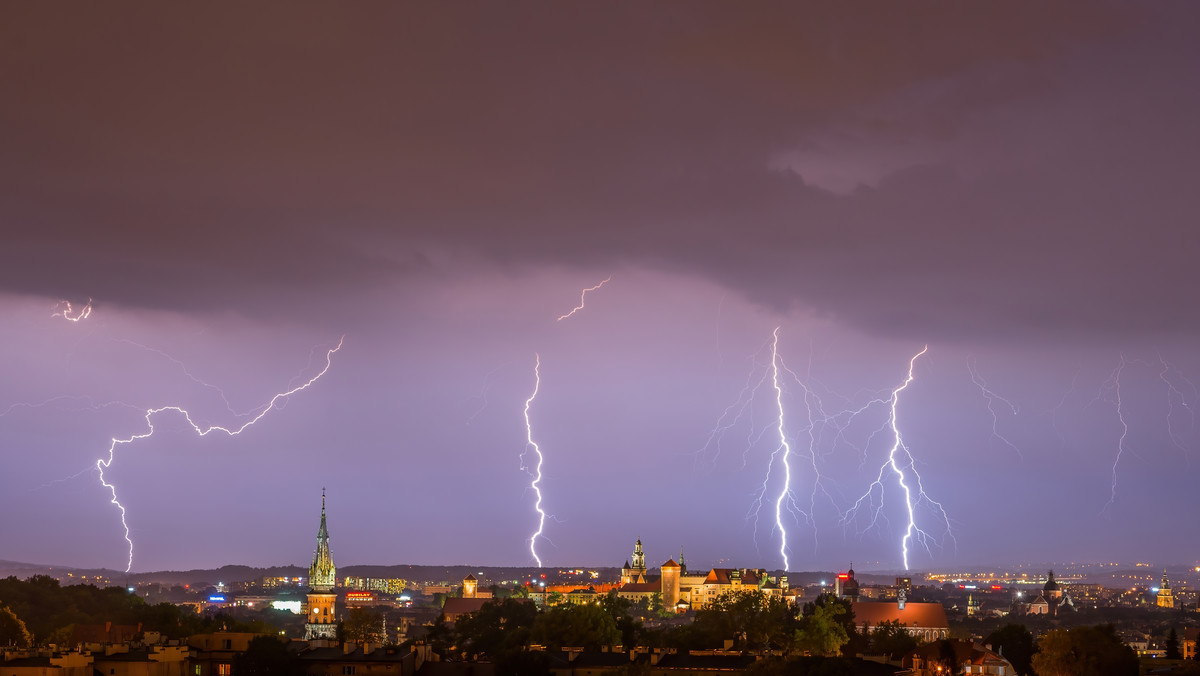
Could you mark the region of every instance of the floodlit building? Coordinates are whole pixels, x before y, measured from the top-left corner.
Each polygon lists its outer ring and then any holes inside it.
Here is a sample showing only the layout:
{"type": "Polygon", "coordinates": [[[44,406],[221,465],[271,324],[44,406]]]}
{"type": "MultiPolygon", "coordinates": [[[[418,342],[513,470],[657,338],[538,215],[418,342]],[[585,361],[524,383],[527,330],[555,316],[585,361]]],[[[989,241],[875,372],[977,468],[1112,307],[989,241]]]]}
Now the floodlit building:
{"type": "Polygon", "coordinates": [[[939,603],[907,602],[902,593],[897,602],[855,602],[851,604],[855,623],[863,633],[872,631],[885,622],[899,622],[909,634],[925,642],[947,638],[949,634],[949,623],[943,606],[939,603]]]}
{"type": "Polygon", "coordinates": [[[322,494],[322,507],[317,542],[317,549],[309,572],[310,590],[307,596],[307,611],[305,629],[305,640],[323,639],[336,640],[337,634],[337,622],[335,612],[336,595],[334,591],[336,570],[331,557],[326,519],[326,498],[324,488],[322,494]]]}
{"type": "Polygon", "coordinates": [[[1164,608],[1173,609],[1175,606],[1175,601],[1165,569],[1156,598],[1157,606],[1164,608]]]}

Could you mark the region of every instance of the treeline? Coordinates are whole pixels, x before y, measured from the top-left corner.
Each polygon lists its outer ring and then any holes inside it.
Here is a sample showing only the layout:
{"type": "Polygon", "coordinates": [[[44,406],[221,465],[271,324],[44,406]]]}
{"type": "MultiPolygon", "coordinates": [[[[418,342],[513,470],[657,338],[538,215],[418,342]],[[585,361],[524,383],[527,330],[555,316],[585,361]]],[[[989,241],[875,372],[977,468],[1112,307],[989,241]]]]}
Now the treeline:
{"type": "MultiPolygon", "coordinates": [[[[799,611],[785,601],[756,591],[727,592],[696,613],[692,622],[673,621],[613,593],[601,597],[596,604],[555,606],[541,612],[535,605],[515,599],[494,600],[451,626],[439,618],[425,637],[433,651],[448,660],[481,659],[493,662],[499,674],[546,674],[548,656],[568,646],[596,652],[607,646],[620,645],[626,650],[637,647],[680,651],[730,649],[746,653],[771,652],[784,656],[777,661],[805,674],[802,664],[818,669],[846,669],[848,660],[839,656],[856,652],[884,652],[898,657],[918,644],[900,625],[888,625],[868,634],[856,631],[850,603],[825,594],[799,611]],[[546,651],[529,651],[531,645],[544,646],[546,651]]],[[[348,640],[373,640],[372,631],[379,623],[368,611],[351,611],[343,626],[348,640]]]]}
{"type": "Polygon", "coordinates": [[[99,588],[93,585],[61,585],[56,579],[46,576],[36,576],[23,580],[13,577],[0,579],[0,645],[69,645],[75,625],[112,623],[127,625],[141,624],[144,631],[157,631],[168,637],[182,639],[194,634],[225,629],[232,631],[276,632],[274,624],[264,620],[240,620],[224,614],[198,615],[189,609],[166,603],[150,605],[121,587],[99,588]]]}

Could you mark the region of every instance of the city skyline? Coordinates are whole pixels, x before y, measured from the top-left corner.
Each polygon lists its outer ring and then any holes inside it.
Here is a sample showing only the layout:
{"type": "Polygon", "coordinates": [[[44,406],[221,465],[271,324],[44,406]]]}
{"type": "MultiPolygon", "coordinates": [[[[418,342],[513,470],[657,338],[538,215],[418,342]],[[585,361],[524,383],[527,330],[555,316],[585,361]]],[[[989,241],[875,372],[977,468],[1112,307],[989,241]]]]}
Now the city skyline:
{"type": "Polygon", "coordinates": [[[121,516],[98,472],[98,460],[127,512],[133,572],[237,563],[264,566],[311,557],[314,495],[328,487],[331,537],[339,566],[385,562],[619,566],[637,536],[667,555],[799,571],[850,560],[882,571],[1066,560],[1193,563],[1200,468],[1197,242],[1200,92],[1190,85],[1200,49],[1188,31],[1200,10],[1185,4],[930,3],[921,13],[874,1],[853,8],[781,3],[743,12],[719,3],[522,7],[265,4],[248,7],[79,7],[69,16],[39,5],[0,8],[1,111],[0,288],[0,510],[7,560],[123,571],[128,555],[121,516]]]}

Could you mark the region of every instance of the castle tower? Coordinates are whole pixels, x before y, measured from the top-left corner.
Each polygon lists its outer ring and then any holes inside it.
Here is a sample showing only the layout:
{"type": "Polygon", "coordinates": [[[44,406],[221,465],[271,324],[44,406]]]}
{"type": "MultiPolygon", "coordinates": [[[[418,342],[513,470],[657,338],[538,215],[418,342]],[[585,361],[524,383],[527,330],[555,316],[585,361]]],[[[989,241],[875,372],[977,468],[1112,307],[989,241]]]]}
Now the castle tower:
{"type": "Polygon", "coordinates": [[[1165,569],[1157,596],[1157,606],[1172,609],[1176,606],[1173,595],[1165,569]]]}
{"type": "Polygon", "coordinates": [[[323,488],[322,493],[322,508],[315,555],[309,571],[309,581],[310,591],[307,596],[308,610],[305,627],[305,639],[336,639],[336,625],[335,606],[336,596],[334,592],[336,571],[331,556],[328,542],[329,538],[326,522],[325,492],[323,488]]]}
{"type": "Polygon", "coordinates": [[[462,586],[462,598],[476,598],[478,581],[473,574],[469,574],[463,581],[462,586]]]}
{"type": "Polygon", "coordinates": [[[681,566],[672,560],[669,560],[660,567],[661,577],[661,596],[664,609],[674,612],[676,605],[680,599],[680,580],[681,566]]]}

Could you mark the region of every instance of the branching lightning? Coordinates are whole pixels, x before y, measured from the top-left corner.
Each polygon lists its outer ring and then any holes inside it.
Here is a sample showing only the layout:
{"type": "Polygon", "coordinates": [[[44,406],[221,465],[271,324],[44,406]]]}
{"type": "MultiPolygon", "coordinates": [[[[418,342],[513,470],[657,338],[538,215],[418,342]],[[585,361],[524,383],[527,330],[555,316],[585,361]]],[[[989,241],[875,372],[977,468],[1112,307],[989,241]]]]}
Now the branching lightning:
{"type": "Polygon", "coordinates": [[[127,573],[132,569],[134,547],[127,519],[127,509],[118,499],[115,485],[106,481],[104,472],[113,462],[116,448],[153,435],[155,428],[152,420],[158,413],[173,412],[180,414],[198,435],[202,437],[214,431],[222,432],[229,436],[236,436],[262,419],[267,413],[289,397],[310,387],[328,371],[332,363],[332,355],[340,350],[344,340],[344,335],[335,346],[327,351],[325,365],[320,372],[301,384],[286,391],[275,394],[253,417],[239,426],[231,427],[214,426],[202,427],[194,422],[190,413],[179,406],[166,406],[146,410],[145,416],[147,432],[120,439],[114,437],[111,441],[107,459],[101,458],[96,461],[96,467],[98,471],[101,484],[111,492],[111,504],[116,505],[120,512],[125,539],[128,545],[127,573]]]}
{"type": "Polygon", "coordinates": [[[880,467],[879,473],[868,489],[843,516],[843,521],[848,522],[856,516],[861,507],[867,506],[871,508],[872,518],[868,528],[877,524],[883,510],[884,476],[890,468],[904,495],[907,523],[901,545],[904,568],[909,569],[909,542],[921,543],[928,551],[930,542],[936,539],[917,525],[916,508],[923,503],[928,504],[943,524],[945,535],[954,540],[948,515],[942,505],[928,496],[924,490],[921,478],[915,467],[915,460],[909,448],[905,443],[898,424],[898,407],[900,395],[914,380],[915,362],[929,350],[926,346],[911,358],[905,380],[893,390],[887,402],[890,408],[888,418],[882,429],[890,430],[893,442],[886,459],[880,467]],[[874,497],[877,488],[879,494],[878,503],[874,497]],[[906,472],[911,472],[911,482],[906,472]]]}
{"type": "Polygon", "coordinates": [[[992,430],[992,437],[998,440],[1016,452],[1023,462],[1025,456],[1018,447],[998,431],[999,420],[995,402],[1000,402],[1007,406],[1013,416],[1018,414],[1018,407],[1007,399],[993,392],[988,386],[985,380],[979,375],[974,357],[967,357],[967,366],[972,381],[979,389],[986,402],[987,407],[993,421],[992,430]]]}
{"type": "Polygon", "coordinates": [[[1194,430],[1195,422],[1195,415],[1188,403],[1188,398],[1175,384],[1168,376],[1169,373],[1189,386],[1192,391],[1193,400],[1196,395],[1196,386],[1185,377],[1159,354],[1157,354],[1161,369],[1158,374],[1159,378],[1167,387],[1167,396],[1168,410],[1166,416],[1168,434],[1176,448],[1183,452],[1186,459],[1190,460],[1190,454],[1184,442],[1174,428],[1174,420],[1177,408],[1176,403],[1186,411],[1188,416],[1190,427],[1194,430]]]}
{"type": "Polygon", "coordinates": [[[535,386],[524,406],[524,415],[527,432],[527,443],[525,452],[521,456],[522,471],[530,471],[523,461],[531,448],[536,457],[536,462],[533,468],[534,478],[530,485],[535,494],[535,503],[534,508],[538,515],[538,523],[537,528],[530,537],[530,552],[536,562],[537,567],[542,567],[542,561],[538,555],[536,549],[537,538],[542,536],[545,522],[546,514],[542,508],[542,493],[540,487],[540,483],[542,479],[542,466],[544,458],[539,445],[533,440],[532,427],[529,411],[540,389],[540,356],[535,353],[535,386]]]}
{"type": "Polygon", "coordinates": [[[75,314],[71,302],[66,300],[59,301],[55,306],[52,317],[62,317],[68,321],[76,323],[90,316],[92,309],[92,303],[93,299],[89,298],[88,303],[75,314]]]}
{"type": "Polygon", "coordinates": [[[610,281],[611,281],[612,277],[608,277],[594,286],[582,290],[581,293],[579,305],[574,308],[567,313],[558,317],[555,321],[561,321],[572,316],[585,307],[585,303],[586,293],[597,290],[610,281]]]}

